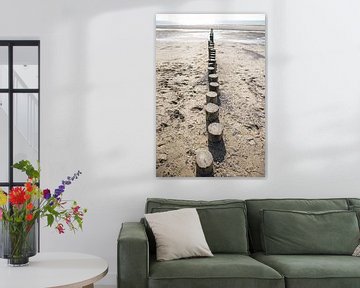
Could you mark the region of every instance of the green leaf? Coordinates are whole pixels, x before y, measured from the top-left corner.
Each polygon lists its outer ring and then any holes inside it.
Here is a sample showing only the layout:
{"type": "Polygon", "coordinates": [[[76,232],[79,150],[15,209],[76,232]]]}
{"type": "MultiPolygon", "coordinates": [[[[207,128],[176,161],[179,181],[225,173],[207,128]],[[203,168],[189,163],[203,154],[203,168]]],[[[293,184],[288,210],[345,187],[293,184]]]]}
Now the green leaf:
{"type": "Polygon", "coordinates": [[[22,160],[18,162],[14,164],[13,163],[13,167],[22,171],[25,171],[27,166],[32,164],[27,160],[22,160]]]}
{"type": "Polygon", "coordinates": [[[76,216],[75,215],[75,220],[78,224],[79,227],[82,231],[82,219],[80,217],[76,216]]]}
{"type": "Polygon", "coordinates": [[[18,162],[14,164],[13,163],[13,168],[15,168],[23,172],[25,172],[28,177],[34,179],[38,180],[40,177],[40,168],[36,169],[33,166],[30,161],[26,160],[22,160],[18,162]]]}
{"type": "Polygon", "coordinates": [[[48,224],[47,222],[48,226],[50,226],[51,227],[54,221],[54,216],[50,214],[47,215],[47,220],[48,224]]]}

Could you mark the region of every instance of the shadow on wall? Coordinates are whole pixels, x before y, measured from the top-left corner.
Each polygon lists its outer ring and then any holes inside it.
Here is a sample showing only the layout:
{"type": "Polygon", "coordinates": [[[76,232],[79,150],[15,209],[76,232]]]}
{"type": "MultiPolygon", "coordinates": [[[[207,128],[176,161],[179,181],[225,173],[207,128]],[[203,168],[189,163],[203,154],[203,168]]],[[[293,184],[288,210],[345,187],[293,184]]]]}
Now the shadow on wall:
{"type": "MultiPolygon", "coordinates": [[[[308,7],[301,5],[296,10],[292,4],[286,1],[280,3],[273,3],[271,18],[268,16],[267,47],[267,60],[267,121],[266,127],[271,127],[271,133],[268,134],[267,143],[271,143],[271,153],[266,152],[266,156],[274,158],[266,160],[266,171],[275,175],[278,180],[293,178],[297,183],[292,188],[293,192],[300,191],[316,191],[317,187],[309,187],[309,183],[315,179],[316,183],[328,184],[332,181],[336,183],[330,185],[333,192],[344,184],[338,179],[347,179],[347,185],[354,188],[357,184],[353,170],[360,161],[360,133],[353,133],[360,122],[360,116],[358,106],[359,100],[354,89],[360,86],[352,87],[354,80],[352,66],[343,56],[343,51],[347,51],[350,56],[355,41],[350,41],[352,25],[343,33],[339,32],[346,41],[352,43],[344,48],[341,40],[333,43],[332,38],[341,25],[333,19],[339,19],[345,14],[342,7],[336,4],[322,21],[317,21],[317,8],[307,12],[308,7]],[[300,45],[291,42],[299,36],[299,32],[307,36],[308,41],[299,41],[300,45]],[[307,45],[318,38],[318,33],[313,31],[323,31],[322,41],[318,41],[316,45],[307,45]],[[306,14],[307,18],[299,17],[306,14]],[[272,92],[269,96],[269,88],[272,92]],[[335,17],[337,13],[339,18],[335,17]]],[[[281,180],[279,190],[287,190],[288,182],[281,180]]],[[[359,57],[351,54],[352,61],[359,57]]],[[[348,23],[347,19],[342,19],[341,23],[348,23]]]]}
{"type": "Polygon", "coordinates": [[[76,14],[79,12],[82,14],[86,13],[90,17],[96,16],[103,13],[110,12],[116,12],[117,10],[130,9],[135,9],[143,7],[156,6],[160,7],[163,5],[167,8],[170,6],[175,7],[181,5],[188,2],[192,2],[192,0],[172,0],[170,4],[168,0],[125,0],[117,1],[119,0],[101,1],[93,1],[90,6],[87,1],[78,1],[74,2],[70,0],[71,1],[65,1],[64,5],[68,6],[66,10],[67,15],[72,13],[76,14]]]}
{"type": "MultiPolygon", "coordinates": [[[[99,173],[93,163],[104,163],[103,159],[122,161],[127,161],[127,154],[119,153],[111,144],[106,143],[108,149],[89,149],[89,140],[93,138],[95,133],[105,133],[90,128],[87,120],[91,117],[97,117],[106,125],[109,115],[89,115],[89,110],[86,106],[93,102],[92,95],[99,95],[99,86],[103,90],[103,84],[95,83],[89,75],[99,73],[103,74],[112,73],[107,70],[94,72],[93,61],[93,55],[105,58],[106,54],[111,54],[113,50],[109,50],[113,43],[103,43],[100,50],[94,53],[92,44],[94,36],[93,31],[89,32],[91,26],[95,19],[107,13],[125,12],[129,10],[154,6],[160,11],[162,5],[169,6],[168,1],[148,0],[135,1],[127,0],[93,1],[90,6],[87,1],[64,1],[61,7],[57,7],[62,11],[63,17],[58,18],[63,22],[54,21],[53,26],[54,33],[49,33],[50,42],[56,49],[43,49],[42,58],[46,58],[42,62],[47,67],[41,71],[47,74],[41,79],[49,89],[45,91],[52,96],[42,99],[49,111],[53,111],[53,116],[46,114],[42,110],[43,119],[48,119],[53,122],[53,127],[58,126],[61,118],[62,128],[57,131],[58,147],[62,141],[67,144],[67,139],[77,139],[72,143],[73,147],[69,147],[69,152],[73,148],[79,151],[75,155],[71,154],[73,160],[94,171],[87,170],[86,173],[97,178],[99,173]]],[[[115,33],[124,37],[127,42],[131,33],[127,27],[102,27],[109,30],[99,30],[99,33],[115,33]]],[[[116,90],[117,85],[122,86],[126,81],[123,76],[125,70],[121,68],[118,72],[118,84],[110,83],[108,88],[116,90]]],[[[170,7],[177,8],[191,1],[187,0],[173,0],[170,7]]],[[[119,173],[106,174],[105,179],[115,182],[119,180],[119,173]]],[[[101,112],[101,102],[111,100],[109,96],[104,96],[103,99],[98,99],[99,105],[97,110],[101,112]]],[[[136,23],[137,11],[131,19],[126,13],[124,22],[130,19],[136,23]]],[[[122,121],[120,113],[112,121],[122,121]]],[[[124,58],[124,49],[118,53],[119,58],[124,58]]],[[[127,73],[131,74],[134,67],[127,67],[127,73]]],[[[151,25],[155,25],[155,14],[150,16],[153,19],[151,25]]],[[[95,66],[98,70],[103,67],[96,62],[95,66]]],[[[59,165],[64,160],[58,155],[59,165]]],[[[141,179],[138,172],[133,178],[141,179]]],[[[120,133],[117,131],[109,131],[109,133],[120,133]]],[[[131,66],[137,66],[136,60],[131,66]]],[[[147,125],[151,125],[153,121],[148,121],[147,125]]],[[[121,24],[121,21],[116,21],[115,24],[121,24]]],[[[43,40],[44,48],[47,43],[43,40]]],[[[139,101],[134,98],[130,101],[139,101]]],[[[136,26],[136,32],[140,29],[136,26]]],[[[125,135],[119,135],[119,139],[125,135]]],[[[121,147],[115,147],[121,151],[121,147]]],[[[138,171],[141,175],[143,171],[138,171]]]]}

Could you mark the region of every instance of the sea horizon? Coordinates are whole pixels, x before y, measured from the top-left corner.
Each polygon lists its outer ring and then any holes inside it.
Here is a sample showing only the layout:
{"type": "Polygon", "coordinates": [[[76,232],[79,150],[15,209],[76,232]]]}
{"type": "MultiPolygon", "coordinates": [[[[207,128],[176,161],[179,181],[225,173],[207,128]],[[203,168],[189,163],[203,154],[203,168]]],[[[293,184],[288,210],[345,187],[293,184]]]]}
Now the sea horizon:
{"type": "Polygon", "coordinates": [[[236,23],[228,24],[195,24],[197,25],[191,24],[162,24],[156,23],[156,29],[169,29],[173,30],[177,29],[186,30],[184,29],[195,30],[209,30],[212,28],[214,31],[219,30],[232,30],[253,31],[265,31],[266,29],[266,25],[264,24],[255,24],[257,25],[251,24],[240,24],[236,23]]]}

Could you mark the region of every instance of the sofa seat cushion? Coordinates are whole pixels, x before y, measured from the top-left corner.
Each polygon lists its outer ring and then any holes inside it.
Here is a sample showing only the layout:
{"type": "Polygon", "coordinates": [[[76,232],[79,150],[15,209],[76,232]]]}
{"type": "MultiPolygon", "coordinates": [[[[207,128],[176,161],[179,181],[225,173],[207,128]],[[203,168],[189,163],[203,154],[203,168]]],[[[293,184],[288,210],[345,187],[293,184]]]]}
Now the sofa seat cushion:
{"type": "Polygon", "coordinates": [[[356,288],[360,287],[360,258],[358,257],[338,255],[266,255],[263,253],[256,253],[251,256],[257,260],[273,268],[285,277],[286,288],[316,288],[320,287],[333,288],[356,288]]]}
{"type": "Polygon", "coordinates": [[[150,261],[149,276],[149,288],[161,288],[165,287],[180,288],[216,288],[220,287],[225,288],[245,287],[263,288],[267,287],[272,288],[284,288],[285,286],[283,277],[278,272],[246,255],[226,254],[216,254],[212,258],[195,258],[161,262],[155,261],[154,259],[150,261]]]}

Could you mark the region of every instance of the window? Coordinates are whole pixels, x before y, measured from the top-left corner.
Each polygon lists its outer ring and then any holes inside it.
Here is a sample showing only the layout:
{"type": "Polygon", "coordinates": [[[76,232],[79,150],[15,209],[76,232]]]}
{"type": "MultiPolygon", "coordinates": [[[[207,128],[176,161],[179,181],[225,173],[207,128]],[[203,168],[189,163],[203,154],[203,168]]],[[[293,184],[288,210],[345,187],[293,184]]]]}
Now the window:
{"type": "Polygon", "coordinates": [[[24,40],[8,41],[0,40],[0,185],[6,193],[14,186],[22,186],[26,180],[25,176],[17,170],[12,168],[12,164],[24,159],[31,161],[34,166],[39,159],[40,151],[39,139],[40,91],[40,41],[24,40]]]}

